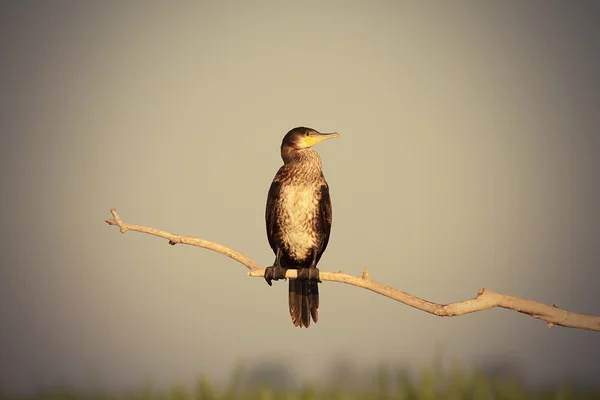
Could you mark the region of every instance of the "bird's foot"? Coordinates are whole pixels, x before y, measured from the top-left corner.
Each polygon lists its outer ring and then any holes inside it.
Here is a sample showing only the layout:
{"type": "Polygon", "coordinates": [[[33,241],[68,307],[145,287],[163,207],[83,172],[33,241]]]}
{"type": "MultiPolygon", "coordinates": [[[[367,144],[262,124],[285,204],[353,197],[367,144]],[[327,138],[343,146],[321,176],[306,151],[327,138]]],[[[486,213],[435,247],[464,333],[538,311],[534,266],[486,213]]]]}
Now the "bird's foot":
{"type": "Polygon", "coordinates": [[[307,268],[303,268],[298,270],[298,279],[302,280],[306,280],[314,282],[321,283],[321,281],[319,277],[319,269],[315,267],[311,267],[307,268]]]}
{"type": "Polygon", "coordinates": [[[287,270],[286,268],[279,266],[270,266],[265,269],[265,273],[264,277],[267,282],[271,287],[272,285],[272,281],[274,280],[276,281],[282,279],[286,279],[285,277],[287,270]]]}

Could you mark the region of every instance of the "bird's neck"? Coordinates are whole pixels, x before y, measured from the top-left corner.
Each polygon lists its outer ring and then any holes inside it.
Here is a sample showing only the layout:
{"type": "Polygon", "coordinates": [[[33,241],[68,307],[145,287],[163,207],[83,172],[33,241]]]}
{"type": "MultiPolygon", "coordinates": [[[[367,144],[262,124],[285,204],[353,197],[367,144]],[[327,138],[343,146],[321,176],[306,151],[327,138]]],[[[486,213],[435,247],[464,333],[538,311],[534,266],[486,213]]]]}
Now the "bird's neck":
{"type": "Polygon", "coordinates": [[[321,176],[322,166],[321,159],[317,152],[310,148],[302,149],[298,150],[284,146],[281,150],[281,155],[286,167],[294,168],[296,170],[306,177],[313,176],[317,178],[321,176]]]}

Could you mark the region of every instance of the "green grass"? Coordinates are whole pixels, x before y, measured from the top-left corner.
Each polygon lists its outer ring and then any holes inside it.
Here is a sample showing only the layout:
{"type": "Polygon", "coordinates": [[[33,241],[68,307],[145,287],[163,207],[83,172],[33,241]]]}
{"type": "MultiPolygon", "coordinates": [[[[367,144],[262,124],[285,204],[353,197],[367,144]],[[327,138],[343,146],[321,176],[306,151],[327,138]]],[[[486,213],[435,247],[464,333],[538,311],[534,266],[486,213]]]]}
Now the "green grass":
{"type": "MultiPolygon", "coordinates": [[[[215,399],[233,400],[237,399],[260,400],[315,400],[319,399],[342,400],[362,399],[447,400],[600,400],[600,384],[593,388],[578,388],[565,383],[554,388],[533,389],[526,386],[512,368],[489,372],[485,369],[470,371],[462,369],[456,364],[446,369],[437,361],[414,376],[400,369],[396,370],[383,365],[368,373],[360,374],[360,379],[352,379],[351,383],[336,382],[297,386],[289,384],[283,386],[266,383],[272,375],[273,365],[262,366],[256,369],[264,375],[240,367],[235,371],[227,385],[217,385],[204,378],[200,378],[192,387],[178,386],[160,390],[147,386],[130,393],[104,393],[88,394],[64,387],[47,388],[28,398],[15,398],[0,396],[0,400],[211,400],[215,399]]],[[[285,367],[284,372],[278,379],[285,380],[285,367]]]]}

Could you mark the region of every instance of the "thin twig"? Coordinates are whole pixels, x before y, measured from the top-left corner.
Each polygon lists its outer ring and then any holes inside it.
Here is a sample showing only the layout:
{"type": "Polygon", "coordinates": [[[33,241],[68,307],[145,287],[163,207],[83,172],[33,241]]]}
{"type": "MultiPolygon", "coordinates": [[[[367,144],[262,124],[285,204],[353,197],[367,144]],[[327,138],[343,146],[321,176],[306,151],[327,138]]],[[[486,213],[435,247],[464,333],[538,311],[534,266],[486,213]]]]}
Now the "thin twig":
{"type": "MultiPolygon", "coordinates": [[[[476,297],[461,302],[446,304],[439,304],[428,301],[374,281],[370,277],[366,268],[361,276],[355,276],[339,272],[320,272],[319,276],[322,281],[340,282],[367,289],[422,311],[438,316],[448,317],[462,315],[497,307],[514,310],[547,322],[549,327],[555,325],[596,331],[600,331],[600,316],[596,316],[573,312],[562,309],[555,305],[550,305],[535,301],[497,293],[485,288],[480,289],[476,297]]],[[[123,234],[129,230],[145,233],[167,239],[172,246],[179,243],[205,248],[227,256],[246,266],[249,270],[248,275],[254,277],[264,277],[265,270],[252,260],[238,252],[220,244],[197,238],[177,235],[164,231],[144,226],[126,223],[121,220],[115,209],[110,209],[114,219],[105,220],[110,225],[118,226],[123,234]]],[[[289,269],[286,274],[286,278],[291,279],[297,278],[297,271],[289,269]]]]}

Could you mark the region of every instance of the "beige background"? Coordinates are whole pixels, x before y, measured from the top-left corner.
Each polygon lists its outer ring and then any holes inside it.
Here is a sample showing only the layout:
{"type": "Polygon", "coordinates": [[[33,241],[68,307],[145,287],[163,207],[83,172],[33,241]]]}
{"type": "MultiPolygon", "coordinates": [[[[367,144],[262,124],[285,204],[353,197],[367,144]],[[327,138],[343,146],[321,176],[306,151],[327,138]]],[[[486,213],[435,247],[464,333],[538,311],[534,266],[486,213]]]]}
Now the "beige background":
{"type": "Polygon", "coordinates": [[[2,216],[0,291],[0,388],[21,393],[36,383],[62,381],[77,385],[132,386],[147,378],[161,383],[189,382],[202,373],[218,379],[226,377],[237,361],[282,360],[290,363],[298,379],[316,379],[338,355],[362,367],[382,361],[418,367],[431,362],[436,345],[468,366],[500,358],[519,364],[531,382],[559,381],[567,376],[591,381],[600,369],[600,334],[545,326],[542,322],[505,310],[493,310],[452,319],[438,319],[358,288],[331,283],[321,285],[320,323],[307,330],[294,329],[287,312],[286,283],[269,288],[263,280],[246,278],[244,268],[230,259],[202,249],[166,245],[165,241],[134,233],[123,236],[103,222],[115,206],[125,220],[211,240],[233,247],[265,266],[273,262],[263,222],[267,189],[281,162],[278,151],[283,134],[298,124],[341,133],[341,138],[318,146],[333,199],[334,219],[331,241],[319,267],[358,274],[367,265],[374,279],[442,304],[469,298],[481,287],[600,315],[599,126],[599,10],[568,2],[311,2],[300,5],[289,2],[52,2],[3,2],[0,11],[1,81],[0,99],[2,216]]]}

